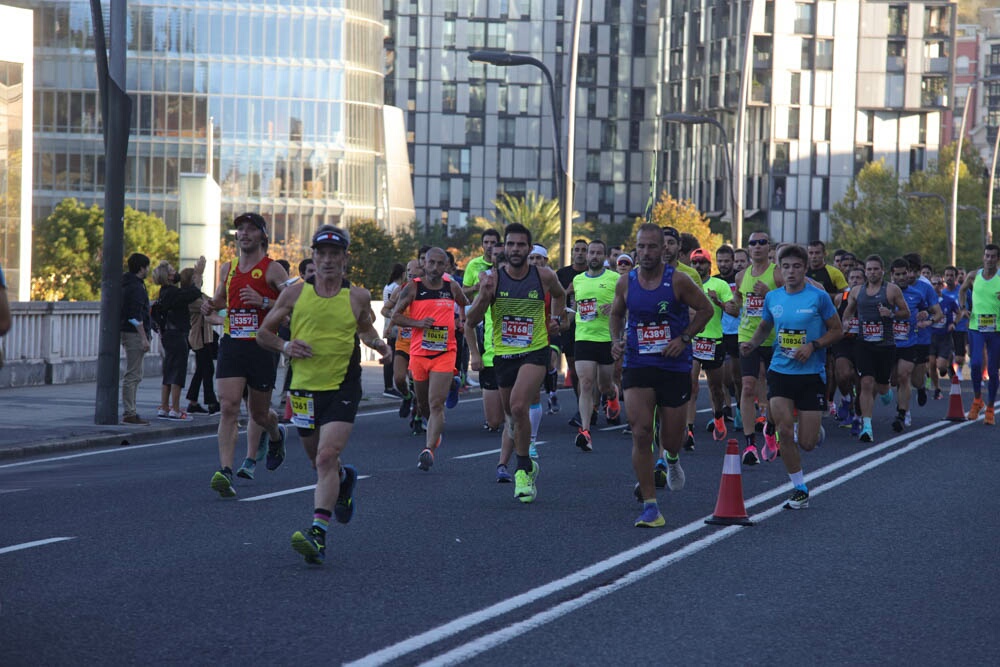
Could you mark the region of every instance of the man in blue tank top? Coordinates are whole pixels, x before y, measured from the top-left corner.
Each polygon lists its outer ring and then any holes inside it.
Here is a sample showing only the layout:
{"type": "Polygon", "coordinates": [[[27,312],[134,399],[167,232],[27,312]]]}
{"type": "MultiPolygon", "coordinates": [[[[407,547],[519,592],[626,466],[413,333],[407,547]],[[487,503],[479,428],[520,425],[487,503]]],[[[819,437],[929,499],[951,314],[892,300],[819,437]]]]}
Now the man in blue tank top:
{"type": "MultiPolygon", "coordinates": [[[[761,323],[749,341],[740,344],[741,354],[749,355],[775,330],[774,346],[767,377],[768,381],[769,414],[777,426],[781,457],[794,488],[785,507],[791,509],[808,508],[808,489],[805,483],[798,448],[810,451],[823,440],[822,416],[826,406],[826,348],[841,339],[843,335],[841,323],[829,294],[805,281],[808,253],[799,245],[786,245],[779,251],[778,262],[784,285],[765,294],[761,323]],[[798,409],[797,434],[794,412],[798,409]]],[[[763,459],[772,461],[776,454],[765,447],[763,459]]]]}
{"type": "Polygon", "coordinates": [[[667,451],[667,485],[672,491],[683,488],[685,477],[678,461],[686,430],[686,404],[690,397],[690,375],[692,364],[691,339],[702,330],[714,313],[713,305],[691,278],[663,262],[663,232],[656,224],[646,223],[639,228],[636,239],[637,268],[621,276],[617,283],[609,324],[612,340],[612,353],[615,358],[624,358],[622,383],[633,441],[632,462],[638,481],[638,493],[644,505],[642,513],[635,523],[635,527],[660,527],[666,523],[657,506],[654,469],[653,417],[655,411],[659,418],[660,445],[667,451]]]}

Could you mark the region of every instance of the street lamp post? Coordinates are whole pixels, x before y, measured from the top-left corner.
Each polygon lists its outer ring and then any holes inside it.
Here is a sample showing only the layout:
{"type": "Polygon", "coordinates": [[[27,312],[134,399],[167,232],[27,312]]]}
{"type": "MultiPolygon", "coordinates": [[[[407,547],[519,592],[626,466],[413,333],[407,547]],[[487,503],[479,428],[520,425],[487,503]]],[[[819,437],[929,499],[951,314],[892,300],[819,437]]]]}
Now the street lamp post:
{"type": "Polygon", "coordinates": [[[941,202],[944,213],[944,225],[948,239],[949,251],[949,264],[955,265],[956,250],[955,237],[949,222],[949,213],[947,201],[942,195],[934,193],[922,192],[903,192],[904,197],[916,199],[935,199],[941,202]]]}
{"type": "Polygon", "coordinates": [[[742,232],[742,213],[737,205],[737,199],[735,195],[732,162],[729,151],[729,142],[727,133],[723,125],[716,119],[712,117],[686,113],[667,113],[662,116],[664,121],[688,125],[708,124],[717,128],[722,136],[724,157],[726,162],[727,176],[727,188],[729,193],[730,205],[732,242],[737,245],[740,243],[740,236],[742,232]]]}
{"type": "Polygon", "coordinates": [[[476,50],[468,53],[468,61],[481,62],[501,67],[507,67],[527,65],[535,67],[541,71],[547,82],[550,95],[554,135],[554,148],[558,170],[554,180],[561,210],[561,259],[564,266],[571,263],[570,255],[571,241],[572,231],[571,227],[572,211],[570,177],[564,166],[561,143],[561,119],[551,72],[543,62],[534,57],[500,50],[476,50]]]}
{"type": "Polygon", "coordinates": [[[989,187],[987,197],[986,226],[986,243],[992,243],[993,239],[992,228],[993,194],[998,150],[1000,150],[1000,128],[997,128],[990,168],[989,187]]]}

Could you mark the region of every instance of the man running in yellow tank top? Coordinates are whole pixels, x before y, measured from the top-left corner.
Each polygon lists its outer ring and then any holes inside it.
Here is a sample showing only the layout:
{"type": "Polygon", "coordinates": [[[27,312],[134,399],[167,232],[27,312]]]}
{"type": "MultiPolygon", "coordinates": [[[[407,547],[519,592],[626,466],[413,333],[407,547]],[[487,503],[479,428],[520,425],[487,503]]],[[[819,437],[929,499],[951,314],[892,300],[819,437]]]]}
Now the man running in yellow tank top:
{"type": "Polygon", "coordinates": [[[305,282],[299,282],[285,289],[265,319],[256,339],[261,348],[289,356],[293,370],[290,399],[293,407],[293,423],[297,428],[305,449],[317,472],[312,523],[308,530],[292,533],[291,546],[311,564],[321,564],[325,559],[327,530],[332,516],[340,523],[349,523],[354,511],[354,490],[358,476],[353,466],[342,464],[341,457],[351,433],[362,393],[359,340],[382,355],[382,364],[391,362],[392,351],[373,326],[370,293],[365,289],[352,286],[344,276],[348,260],[349,234],[340,228],[325,224],[313,235],[312,246],[317,275],[305,282]],[[282,341],[276,334],[283,321],[291,316],[290,341],[282,341]]]}

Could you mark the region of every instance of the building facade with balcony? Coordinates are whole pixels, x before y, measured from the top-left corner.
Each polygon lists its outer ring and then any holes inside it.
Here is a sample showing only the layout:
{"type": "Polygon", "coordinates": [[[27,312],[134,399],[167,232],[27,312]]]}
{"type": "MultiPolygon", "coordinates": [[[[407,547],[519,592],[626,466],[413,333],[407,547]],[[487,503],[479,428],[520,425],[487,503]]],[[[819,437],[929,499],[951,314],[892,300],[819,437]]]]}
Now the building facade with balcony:
{"type": "MultiPolygon", "coordinates": [[[[259,211],[270,221],[272,240],[307,239],[318,224],[374,218],[386,227],[403,226],[413,215],[390,204],[384,121],[383,98],[382,8],[377,0],[270,0],[247,2],[212,0],[132,0],[127,7],[127,90],[133,103],[125,204],[162,217],[169,228],[178,229],[179,174],[189,172],[212,173],[221,186],[223,222],[246,210],[259,211]]],[[[72,196],[86,203],[102,204],[104,183],[103,139],[89,0],[7,0],[35,8],[34,179],[34,218],[43,219],[61,199],[72,196]]],[[[105,26],[110,26],[108,2],[104,2],[105,26]]]]}
{"type": "MultiPolygon", "coordinates": [[[[554,135],[548,87],[540,71],[531,66],[501,67],[467,61],[469,51],[484,49],[503,50],[532,56],[543,62],[553,75],[561,120],[566,115],[574,4],[572,0],[432,0],[395,2],[385,1],[387,70],[386,102],[405,109],[407,141],[412,167],[417,220],[426,225],[465,226],[471,216],[489,217],[500,192],[520,196],[531,190],[551,199],[558,196],[555,180],[558,164],[553,149],[554,135]]],[[[596,0],[583,3],[580,37],[574,161],[575,209],[587,220],[628,221],[644,212],[650,191],[653,153],[659,6],[647,0],[596,0]]],[[[560,122],[564,136],[568,124],[560,122]]]]}
{"type": "MultiPolygon", "coordinates": [[[[793,243],[829,237],[829,210],[842,198],[854,177],[866,163],[882,159],[904,179],[936,158],[941,142],[942,114],[950,105],[955,13],[953,2],[871,2],[863,0],[751,0],[732,2],[663,0],[665,52],[669,65],[663,68],[661,111],[711,114],[726,127],[729,138],[745,137],[733,169],[747,217],[761,219],[773,237],[793,243]],[[742,72],[746,72],[747,97],[742,129],[737,127],[742,72]],[[748,21],[751,44],[742,43],[748,21]]],[[[660,175],[669,193],[695,201],[706,212],[726,209],[726,178],[717,128],[669,124],[661,127],[663,152],[660,175]]]]}

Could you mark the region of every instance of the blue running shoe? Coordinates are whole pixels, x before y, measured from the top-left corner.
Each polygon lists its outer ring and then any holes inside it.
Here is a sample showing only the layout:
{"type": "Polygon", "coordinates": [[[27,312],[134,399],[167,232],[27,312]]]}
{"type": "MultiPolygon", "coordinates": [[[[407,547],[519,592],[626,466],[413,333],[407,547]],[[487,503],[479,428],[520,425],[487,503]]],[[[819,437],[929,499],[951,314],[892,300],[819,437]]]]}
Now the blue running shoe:
{"type": "Polygon", "coordinates": [[[657,505],[647,505],[638,519],[634,523],[634,527],[661,527],[665,525],[665,521],[662,515],[659,511],[657,505]]]}
{"type": "Polygon", "coordinates": [[[344,474],[344,478],[341,482],[338,497],[334,509],[334,514],[338,522],[344,524],[349,523],[353,515],[355,507],[353,500],[353,495],[358,477],[356,470],[353,466],[349,465],[343,466],[344,474]]]}
{"type": "Polygon", "coordinates": [[[738,403],[734,406],[733,415],[733,421],[734,425],[738,426],[742,426],[742,415],[738,403]]]}
{"type": "Polygon", "coordinates": [[[535,441],[531,440],[529,444],[529,454],[530,458],[534,459],[538,459],[538,453],[535,441]]]}
{"type": "Polygon", "coordinates": [[[286,430],[284,425],[279,424],[278,428],[280,436],[278,442],[268,442],[266,462],[266,468],[270,471],[276,470],[283,462],[286,454],[285,446],[286,434],[286,430]]]}
{"type": "Polygon", "coordinates": [[[881,403],[886,406],[891,404],[894,398],[894,391],[890,388],[886,394],[880,396],[881,403]]]}
{"type": "Polygon", "coordinates": [[[851,436],[856,437],[860,435],[862,427],[862,421],[860,417],[855,416],[852,420],[851,425],[851,436]]]}
{"type": "Polygon", "coordinates": [[[496,483],[511,483],[513,480],[506,465],[504,464],[500,464],[497,466],[496,477],[496,483]]]}
{"type": "Polygon", "coordinates": [[[255,459],[246,458],[236,474],[239,477],[250,480],[254,480],[254,474],[256,463],[255,459]]]}
{"type": "Polygon", "coordinates": [[[842,425],[846,426],[849,424],[851,408],[851,401],[848,397],[841,401],[837,411],[837,418],[842,425]]]}
{"type": "Polygon", "coordinates": [[[321,565],[325,558],[325,535],[318,528],[312,527],[304,533],[301,531],[296,531],[291,538],[291,544],[293,549],[305,558],[306,562],[310,564],[321,565]]]}
{"type": "Polygon", "coordinates": [[[459,390],[461,385],[459,376],[454,376],[451,387],[447,396],[445,404],[446,408],[450,409],[456,407],[459,401],[459,390]]]}

